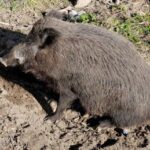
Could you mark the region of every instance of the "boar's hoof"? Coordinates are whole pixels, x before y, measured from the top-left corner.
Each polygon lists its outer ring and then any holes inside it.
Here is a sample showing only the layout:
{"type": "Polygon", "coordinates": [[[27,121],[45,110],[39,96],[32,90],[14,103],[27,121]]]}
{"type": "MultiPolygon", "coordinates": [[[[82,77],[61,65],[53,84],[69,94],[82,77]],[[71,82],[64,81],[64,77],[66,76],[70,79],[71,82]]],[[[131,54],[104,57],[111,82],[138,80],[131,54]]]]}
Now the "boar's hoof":
{"type": "Polygon", "coordinates": [[[51,122],[55,123],[60,117],[60,116],[54,113],[55,114],[45,116],[44,121],[45,122],[50,119],[51,121],[51,122]]]}
{"type": "Polygon", "coordinates": [[[114,129],[118,134],[116,135],[122,136],[120,135],[127,136],[130,132],[130,130],[126,128],[121,129],[123,128],[116,128],[114,129]]]}

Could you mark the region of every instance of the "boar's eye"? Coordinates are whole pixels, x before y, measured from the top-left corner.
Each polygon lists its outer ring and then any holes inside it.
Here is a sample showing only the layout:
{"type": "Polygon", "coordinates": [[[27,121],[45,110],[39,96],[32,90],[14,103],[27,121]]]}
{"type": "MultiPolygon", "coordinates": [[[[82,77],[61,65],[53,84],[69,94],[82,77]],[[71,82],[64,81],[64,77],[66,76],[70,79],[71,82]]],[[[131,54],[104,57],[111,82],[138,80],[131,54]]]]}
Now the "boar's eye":
{"type": "Polygon", "coordinates": [[[41,40],[41,44],[39,48],[45,48],[46,46],[50,46],[49,45],[54,43],[54,41],[55,43],[57,39],[60,35],[60,32],[52,28],[46,28],[42,31],[41,32],[39,35],[39,36],[41,40]]]}
{"type": "Polygon", "coordinates": [[[16,58],[12,60],[8,60],[7,64],[8,63],[7,65],[13,67],[20,65],[19,59],[16,58]]]}
{"type": "Polygon", "coordinates": [[[19,59],[17,57],[14,61],[14,65],[19,65],[19,59]]]}

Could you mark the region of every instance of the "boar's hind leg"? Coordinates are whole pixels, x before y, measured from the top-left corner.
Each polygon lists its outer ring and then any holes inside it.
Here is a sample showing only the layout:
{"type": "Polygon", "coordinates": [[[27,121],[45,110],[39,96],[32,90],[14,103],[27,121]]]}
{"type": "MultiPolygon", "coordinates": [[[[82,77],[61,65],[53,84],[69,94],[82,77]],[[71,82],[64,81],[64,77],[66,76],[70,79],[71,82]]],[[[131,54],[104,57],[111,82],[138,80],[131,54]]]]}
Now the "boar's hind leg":
{"type": "Polygon", "coordinates": [[[51,116],[46,117],[46,120],[49,119],[54,122],[60,118],[61,118],[62,115],[64,110],[68,108],[73,102],[77,97],[75,95],[72,91],[68,90],[64,90],[60,92],[60,95],[59,100],[57,105],[57,109],[55,113],[51,116]]]}
{"type": "Polygon", "coordinates": [[[118,128],[119,127],[123,128],[126,127],[133,126],[140,123],[141,121],[142,123],[142,118],[139,117],[138,114],[137,115],[135,111],[133,111],[137,108],[126,108],[126,110],[124,109],[116,111],[112,113],[112,116],[114,120],[114,122],[118,128]]]}

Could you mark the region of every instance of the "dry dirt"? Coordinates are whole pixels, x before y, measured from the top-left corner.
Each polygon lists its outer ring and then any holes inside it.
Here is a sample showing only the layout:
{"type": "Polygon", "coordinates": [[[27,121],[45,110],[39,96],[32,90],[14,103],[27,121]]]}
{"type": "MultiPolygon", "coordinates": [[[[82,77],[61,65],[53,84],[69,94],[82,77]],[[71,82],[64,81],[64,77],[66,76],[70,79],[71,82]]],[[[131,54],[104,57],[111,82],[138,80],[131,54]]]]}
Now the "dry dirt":
{"type": "MultiPolygon", "coordinates": [[[[104,129],[99,127],[97,119],[89,119],[89,116],[86,115],[82,116],[77,111],[69,110],[65,111],[62,119],[58,121],[54,124],[50,120],[46,121],[43,120],[46,115],[45,111],[51,111],[46,107],[47,102],[45,102],[45,92],[48,89],[44,89],[44,85],[36,80],[30,76],[25,75],[17,70],[7,70],[0,66],[0,150],[79,150],[96,150],[100,149],[109,150],[150,150],[150,124],[146,124],[140,127],[133,128],[127,136],[121,134],[121,129],[109,128],[104,129]]],[[[29,10],[24,10],[16,12],[12,12],[8,10],[0,10],[0,54],[1,56],[19,42],[23,40],[32,27],[33,23],[40,17],[40,13],[29,10]]]]}

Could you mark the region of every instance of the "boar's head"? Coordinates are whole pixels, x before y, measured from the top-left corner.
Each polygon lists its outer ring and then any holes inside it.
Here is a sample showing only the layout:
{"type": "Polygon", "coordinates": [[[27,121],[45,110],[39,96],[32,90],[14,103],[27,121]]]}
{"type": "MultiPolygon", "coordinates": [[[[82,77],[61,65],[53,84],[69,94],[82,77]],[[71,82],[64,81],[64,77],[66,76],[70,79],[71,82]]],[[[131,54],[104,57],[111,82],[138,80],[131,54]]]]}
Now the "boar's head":
{"type": "Polygon", "coordinates": [[[52,28],[45,28],[43,29],[38,27],[39,24],[37,22],[27,37],[26,41],[23,42],[19,44],[12,48],[10,52],[2,57],[0,57],[0,63],[4,65],[6,67],[10,67],[21,66],[27,62],[34,60],[35,57],[39,50],[40,51],[46,48],[47,47],[48,47],[54,43],[59,35],[59,32],[52,28]]]}
{"type": "MultiPolygon", "coordinates": [[[[31,50],[28,49],[30,48],[26,45],[28,44],[22,43],[20,44],[19,44],[12,49],[11,50],[11,51],[4,56],[0,58],[0,62],[6,67],[12,67],[16,66],[21,65],[26,62],[27,57],[31,57],[31,50]]],[[[33,47],[32,53],[37,50],[33,47]]]]}

